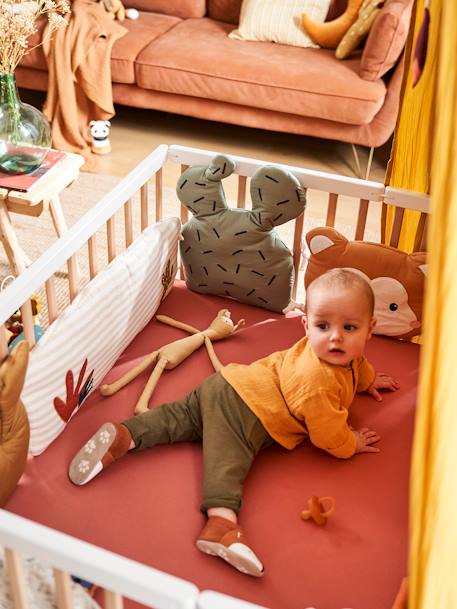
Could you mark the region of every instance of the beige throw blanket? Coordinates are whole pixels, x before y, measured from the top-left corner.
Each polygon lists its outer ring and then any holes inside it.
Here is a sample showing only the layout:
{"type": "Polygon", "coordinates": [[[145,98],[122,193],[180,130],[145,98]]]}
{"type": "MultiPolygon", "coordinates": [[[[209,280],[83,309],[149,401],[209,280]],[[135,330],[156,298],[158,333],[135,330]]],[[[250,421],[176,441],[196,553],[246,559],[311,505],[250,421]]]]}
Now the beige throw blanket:
{"type": "Polygon", "coordinates": [[[86,160],[84,170],[95,171],[96,156],[91,152],[89,126],[90,120],[106,120],[114,116],[110,60],[111,52],[114,42],[128,31],[112,19],[101,3],[90,0],[73,0],[68,26],[57,30],[53,38],[44,44],[44,51],[47,58],[49,76],[48,93],[44,108],[44,112],[52,124],[53,147],[62,150],[82,154],[86,160]]]}

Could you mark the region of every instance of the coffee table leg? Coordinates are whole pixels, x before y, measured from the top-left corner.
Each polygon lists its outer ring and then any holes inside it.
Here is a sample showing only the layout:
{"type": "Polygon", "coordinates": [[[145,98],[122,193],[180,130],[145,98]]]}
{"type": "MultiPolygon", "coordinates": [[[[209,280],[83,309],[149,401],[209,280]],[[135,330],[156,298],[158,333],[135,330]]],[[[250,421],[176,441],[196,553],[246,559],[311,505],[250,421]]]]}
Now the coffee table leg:
{"type": "MultiPolygon", "coordinates": [[[[68,229],[66,221],[63,212],[59,196],[55,195],[49,200],[49,209],[54,226],[58,237],[61,237],[68,229]]],[[[79,279],[79,269],[75,255],[68,260],[68,270],[70,286],[70,296],[72,301],[78,291],[79,279]]]]}
{"type": "Polygon", "coordinates": [[[16,276],[25,271],[27,264],[27,258],[24,252],[20,246],[12,224],[10,216],[5,200],[0,200],[0,239],[2,242],[8,259],[13,271],[16,276]]]}

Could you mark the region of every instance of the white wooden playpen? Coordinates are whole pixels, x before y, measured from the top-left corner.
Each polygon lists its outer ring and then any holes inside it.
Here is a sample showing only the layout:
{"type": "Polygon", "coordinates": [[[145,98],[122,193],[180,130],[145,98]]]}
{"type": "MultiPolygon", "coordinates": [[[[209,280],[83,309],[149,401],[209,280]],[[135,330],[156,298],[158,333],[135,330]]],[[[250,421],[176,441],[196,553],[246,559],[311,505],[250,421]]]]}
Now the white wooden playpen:
{"type": "MultiPolygon", "coordinates": [[[[81,261],[85,258],[90,280],[103,271],[97,256],[97,230],[106,230],[107,262],[112,261],[119,254],[115,233],[120,211],[125,248],[133,242],[135,231],[141,232],[153,221],[164,218],[163,173],[178,163],[183,171],[188,165],[207,164],[216,153],[187,147],[160,145],[21,275],[0,294],[0,324],[4,323],[17,309],[21,310],[27,340],[33,347],[34,337],[30,296],[41,290],[45,295],[46,325],[52,324],[61,313],[56,295],[56,275],[63,265],[67,265],[68,301],[73,301],[81,286],[79,272],[81,261]],[[140,209],[137,215],[133,208],[135,195],[140,209]],[[139,216],[139,227],[134,227],[134,216],[139,216]]],[[[105,590],[104,601],[106,609],[122,609],[124,596],[154,609],[254,609],[256,605],[211,591],[201,591],[193,584],[30,521],[0,509],[0,543],[5,549],[5,558],[15,609],[26,609],[28,605],[26,585],[20,555],[32,555],[44,563],[53,567],[57,606],[61,609],[73,607],[69,572],[98,584],[105,590]]],[[[305,216],[313,206],[320,215],[319,225],[338,226],[339,211],[352,209],[352,235],[346,231],[347,238],[374,240],[368,236],[367,219],[373,213],[373,226],[381,216],[381,205],[391,204],[396,207],[388,244],[397,247],[405,208],[416,210],[420,213],[416,238],[417,250],[425,249],[426,229],[429,200],[427,196],[386,187],[382,184],[295,167],[282,166],[294,174],[308,191],[308,205],[304,215],[295,220],[288,244],[293,251],[296,283],[295,290],[301,279],[299,275],[302,253],[302,236],[305,216]]],[[[265,161],[230,155],[236,163],[236,206],[245,208],[248,180],[265,161]]],[[[175,211],[167,209],[166,216],[178,215],[184,224],[188,213],[176,199],[175,211]]],[[[4,333],[0,331],[0,352],[2,357],[8,352],[4,333]]]]}

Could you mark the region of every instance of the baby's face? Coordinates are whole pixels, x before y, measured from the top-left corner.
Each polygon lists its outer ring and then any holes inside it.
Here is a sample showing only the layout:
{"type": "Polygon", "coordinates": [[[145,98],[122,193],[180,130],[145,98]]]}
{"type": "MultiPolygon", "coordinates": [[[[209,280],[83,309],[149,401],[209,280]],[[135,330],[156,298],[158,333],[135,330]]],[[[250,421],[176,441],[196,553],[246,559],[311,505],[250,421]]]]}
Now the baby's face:
{"type": "Polygon", "coordinates": [[[356,359],[362,355],[367,341],[371,336],[375,321],[370,315],[366,295],[360,290],[318,288],[312,291],[312,297],[307,304],[307,314],[303,318],[304,327],[312,347],[316,354],[320,359],[333,365],[348,366],[352,360],[356,359]]]}

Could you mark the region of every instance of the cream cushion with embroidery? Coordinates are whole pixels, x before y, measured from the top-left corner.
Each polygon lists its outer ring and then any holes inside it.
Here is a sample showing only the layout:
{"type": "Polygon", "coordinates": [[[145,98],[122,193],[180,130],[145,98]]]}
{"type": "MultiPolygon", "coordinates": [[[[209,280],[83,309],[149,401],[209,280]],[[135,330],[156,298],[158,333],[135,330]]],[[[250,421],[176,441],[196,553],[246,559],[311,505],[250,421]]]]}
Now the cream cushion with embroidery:
{"type": "Polygon", "coordinates": [[[330,5],[330,0],[243,0],[238,28],[230,33],[229,37],[240,40],[261,41],[270,41],[287,45],[306,47],[318,47],[303,30],[301,24],[302,14],[306,14],[313,22],[324,22],[330,5]]]}
{"type": "Polygon", "coordinates": [[[128,249],[116,258],[88,284],[84,287],[72,303],[49,328],[31,353],[22,398],[30,423],[30,452],[34,455],[41,454],[63,430],[71,417],[76,413],[92,390],[97,387],[125,348],[144,327],[155,313],[160,303],[171,287],[177,268],[177,251],[180,232],[180,222],[178,218],[170,218],[147,228],[132,244],[128,249]]]}

